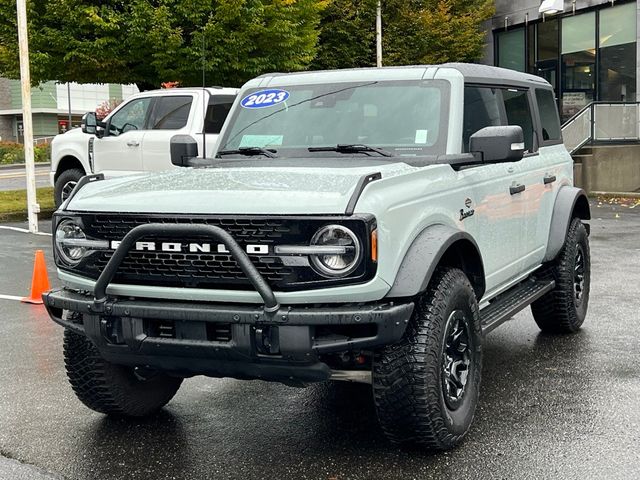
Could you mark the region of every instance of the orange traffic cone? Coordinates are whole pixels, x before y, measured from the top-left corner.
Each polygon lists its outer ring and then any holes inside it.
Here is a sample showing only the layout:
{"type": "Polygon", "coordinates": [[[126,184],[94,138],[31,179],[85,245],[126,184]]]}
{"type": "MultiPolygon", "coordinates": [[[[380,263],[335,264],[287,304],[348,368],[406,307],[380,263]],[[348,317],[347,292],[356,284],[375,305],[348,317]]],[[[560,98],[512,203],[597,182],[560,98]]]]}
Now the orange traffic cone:
{"type": "Polygon", "coordinates": [[[25,303],[39,304],[43,304],[42,294],[50,289],[44,254],[43,250],[37,250],[35,253],[35,258],[31,289],[31,293],[29,297],[24,297],[21,301],[25,303]]]}

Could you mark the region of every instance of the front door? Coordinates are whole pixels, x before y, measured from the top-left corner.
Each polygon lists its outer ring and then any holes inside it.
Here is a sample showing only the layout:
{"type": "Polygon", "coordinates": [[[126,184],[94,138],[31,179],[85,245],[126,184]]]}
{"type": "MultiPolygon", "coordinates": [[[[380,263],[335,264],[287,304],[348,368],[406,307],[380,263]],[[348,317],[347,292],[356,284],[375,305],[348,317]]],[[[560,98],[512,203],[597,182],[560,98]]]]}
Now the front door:
{"type": "MultiPolygon", "coordinates": [[[[487,293],[490,294],[511,281],[522,272],[522,260],[525,255],[526,246],[524,237],[526,204],[523,188],[524,178],[521,161],[490,164],[482,165],[459,172],[462,182],[468,184],[470,189],[469,208],[474,210],[473,216],[463,222],[478,244],[483,256],[487,287],[487,293]]],[[[484,127],[506,125],[505,100],[502,89],[482,86],[466,86],[465,91],[465,98],[463,132],[463,151],[469,151],[469,139],[471,135],[484,127]]]]}
{"type": "Polygon", "coordinates": [[[150,97],[132,99],[116,111],[112,116],[107,119],[107,126],[104,138],[96,138],[94,142],[94,173],[104,173],[107,177],[124,175],[143,171],[143,161],[142,148],[147,120],[151,103],[150,97]]]}

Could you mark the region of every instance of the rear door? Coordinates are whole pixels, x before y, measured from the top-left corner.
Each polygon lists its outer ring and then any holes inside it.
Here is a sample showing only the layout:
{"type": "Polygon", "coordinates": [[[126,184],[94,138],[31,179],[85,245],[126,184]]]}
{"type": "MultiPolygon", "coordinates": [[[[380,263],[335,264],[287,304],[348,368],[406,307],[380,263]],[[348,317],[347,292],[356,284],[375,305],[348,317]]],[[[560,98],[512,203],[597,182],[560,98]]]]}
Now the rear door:
{"type": "Polygon", "coordinates": [[[107,135],[102,138],[95,138],[93,145],[93,151],[94,173],[102,172],[107,176],[117,176],[139,172],[143,170],[143,164],[142,145],[152,102],[152,97],[138,97],[127,102],[107,119],[107,135]]]}
{"type": "Polygon", "coordinates": [[[190,134],[195,106],[194,95],[182,93],[176,94],[168,93],[168,94],[154,97],[153,105],[149,119],[148,128],[143,141],[143,165],[145,171],[161,171],[173,168],[170,156],[170,140],[175,135],[190,134]]]}
{"type": "Polygon", "coordinates": [[[549,89],[535,88],[530,94],[530,103],[535,114],[537,137],[540,146],[536,155],[526,158],[524,163],[528,196],[527,209],[527,236],[529,255],[527,259],[526,266],[530,268],[536,266],[542,262],[546,249],[555,199],[561,185],[571,184],[573,169],[573,161],[563,144],[561,133],[560,123],[553,91],[549,89]]]}

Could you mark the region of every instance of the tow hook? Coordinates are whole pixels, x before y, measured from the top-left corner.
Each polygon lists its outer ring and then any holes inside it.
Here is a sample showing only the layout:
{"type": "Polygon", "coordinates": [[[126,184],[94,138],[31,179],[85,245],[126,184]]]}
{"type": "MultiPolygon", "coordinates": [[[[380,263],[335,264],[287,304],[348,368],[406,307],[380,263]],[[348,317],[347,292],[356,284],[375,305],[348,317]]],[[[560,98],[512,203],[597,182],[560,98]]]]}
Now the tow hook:
{"type": "Polygon", "coordinates": [[[266,355],[275,355],[280,354],[279,335],[278,326],[260,326],[255,328],[254,336],[256,348],[259,354],[266,355]]]}
{"type": "Polygon", "coordinates": [[[125,343],[122,322],[120,318],[110,318],[112,319],[100,318],[100,330],[103,337],[109,344],[121,345],[125,343]]]}

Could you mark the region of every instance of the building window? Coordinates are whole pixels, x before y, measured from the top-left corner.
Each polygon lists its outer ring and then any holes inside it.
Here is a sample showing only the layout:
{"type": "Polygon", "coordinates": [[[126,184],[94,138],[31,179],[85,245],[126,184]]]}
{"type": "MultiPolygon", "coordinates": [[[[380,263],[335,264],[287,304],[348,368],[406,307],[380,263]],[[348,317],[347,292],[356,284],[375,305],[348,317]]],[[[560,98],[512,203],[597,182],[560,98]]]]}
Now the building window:
{"type": "Polygon", "coordinates": [[[599,77],[599,99],[606,101],[636,101],[636,2],[604,9],[600,12],[599,35],[600,62],[599,77]]]}
{"type": "Polygon", "coordinates": [[[562,43],[561,47],[562,71],[562,117],[566,120],[594,100],[595,84],[595,62],[596,58],[595,31],[595,11],[583,14],[562,18],[562,43]]]}
{"type": "Polygon", "coordinates": [[[559,26],[557,18],[537,24],[537,43],[535,63],[535,69],[532,73],[542,77],[550,83],[554,89],[557,89],[558,81],[558,63],[559,41],[559,26]]]}
{"type": "Polygon", "coordinates": [[[512,30],[498,33],[497,37],[498,53],[498,66],[523,72],[525,71],[525,32],[524,27],[512,30]]]}

